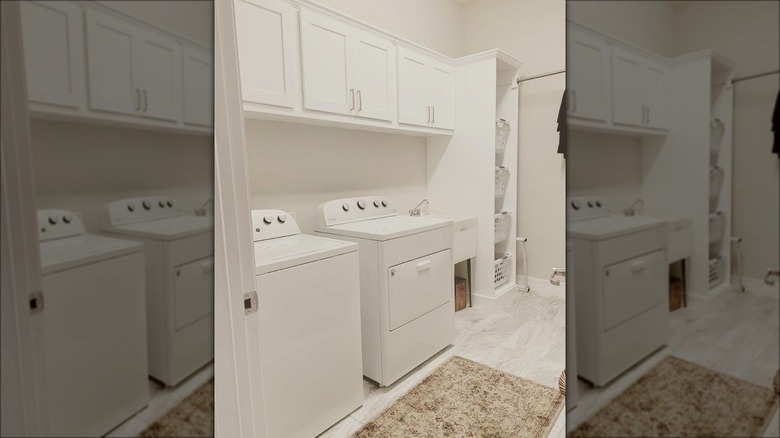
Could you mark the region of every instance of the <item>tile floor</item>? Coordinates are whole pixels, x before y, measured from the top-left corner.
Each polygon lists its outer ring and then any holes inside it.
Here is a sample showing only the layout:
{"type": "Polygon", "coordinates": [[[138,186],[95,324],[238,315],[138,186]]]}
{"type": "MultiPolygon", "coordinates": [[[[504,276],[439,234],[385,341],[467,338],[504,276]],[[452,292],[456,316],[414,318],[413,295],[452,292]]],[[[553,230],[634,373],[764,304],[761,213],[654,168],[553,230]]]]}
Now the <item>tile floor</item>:
{"type": "Polygon", "coordinates": [[[137,436],[150,425],[160,418],[172,408],[214,376],[214,366],[212,362],[198,371],[175,387],[171,388],[166,388],[161,384],[153,380],[149,380],[150,401],[146,408],[142,410],[110,432],[106,437],[133,437],[137,436]]]}
{"type": "MultiPolygon", "coordinates": [[[[729,375],[737,377],[768,388],[772,388],[772,380],[780,365],[780,302],[777,294],[768,295],[746,292],[726,291],[710,300],[690,299],[688,306],[671,313],[671,323],[672,335],[667,346],[663,347],[604,387],[594,388],[584,381],[579,381],[580,399],[576,407],[567,414],[568,431],[574,428],[643,375],[666,356],[673,355],[729,375]]],[[[765,433],[766,438],[780,436],[780,413],[777,409],[765,433]]]]}
{"type": "MultiPolygon", "coordinates": [[[[541,290],[528,293],[515,292],[513,296],[499,308],[474,307],[465,309],[456,313],[456,337],[454,345],[441,352],[421,365],[391,386],[383,388],[364,378],[364,402],[363,406],[322,434],[319,438],[334,438],[347,437],[420,382],[451,356],[458,355],[547,386],[557,388],[559,375],[565,366],[565,307],[563,298],[555,297],[563,293],[551,285],[549,290],[541,290]]],[[[565,434],[565,416],[560,414],[550,434],[550,438],[563,438],[565,434]]]]}

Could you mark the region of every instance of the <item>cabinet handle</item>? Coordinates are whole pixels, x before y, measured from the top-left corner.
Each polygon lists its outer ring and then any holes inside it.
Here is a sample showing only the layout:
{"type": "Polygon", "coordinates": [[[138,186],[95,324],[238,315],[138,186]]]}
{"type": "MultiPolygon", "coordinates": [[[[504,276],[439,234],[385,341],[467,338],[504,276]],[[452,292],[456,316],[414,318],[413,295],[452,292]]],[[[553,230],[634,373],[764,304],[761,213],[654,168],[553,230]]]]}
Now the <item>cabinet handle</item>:
{"type": "Polygon", "coordinates": [[[647,124],[650,124],[650,111],[651,109],[648,105],[647,110],[647,124]]]}
{"type": "Polygon", "coordinates": [[[576,90],[572,90],[572,95],[573,105],[572,112],[576,112],[577,108],[577,101],[576,94],[576,90]]]}
{"type": "Polygon", "coordinates": [[[431,122],[434,123],[435,123],[435,106],[430,107],[432,108],[432,118],[431,122]]]}
{"type": "Polygon", "coordinates": [[[144,103],[144,107],[143,111],[144,113],[147,112],[148,108],[148,100],[147,91],[145,88],[143,91],[144,103]]]}
{"type": "Polygon", "coordinates": [[[135,110],[136,112],[140,111],[141,105],[141,100],[140,89],[136,88],[135,90],[136,98],[136,106],[135,110]]]}
{"type": "Polygon", "coordinates": [[[358,103],[358,107],[357,112],[360,112],[362,109],[362,94],[361,90],[357,90],[358,103]]]}
{"type": "Polygon", "coordinates": [[[427,123],[430,123],[431,121],[431,106],[427,106],[426,105],[428,118],[427,123]]]}
{"type": "Polygon", "coordinates": [[[354,89],[350,89],[350,98],[351,102],[350,111],[354,110],[355,104],[354,89]]]}
{"type": "Polygon", "coordinates": [[[417,271],[419,272],[430,269],[431,267],[431,260],[428,260],[421,262],[416,265],[417,271]]]}
{"type": "Polygon", "coordinates": [[[644,260],[640,260],[631,264],[631,271],[634,272],[638,272],[644,270],[645,266],[645,262],[644,260]]]}

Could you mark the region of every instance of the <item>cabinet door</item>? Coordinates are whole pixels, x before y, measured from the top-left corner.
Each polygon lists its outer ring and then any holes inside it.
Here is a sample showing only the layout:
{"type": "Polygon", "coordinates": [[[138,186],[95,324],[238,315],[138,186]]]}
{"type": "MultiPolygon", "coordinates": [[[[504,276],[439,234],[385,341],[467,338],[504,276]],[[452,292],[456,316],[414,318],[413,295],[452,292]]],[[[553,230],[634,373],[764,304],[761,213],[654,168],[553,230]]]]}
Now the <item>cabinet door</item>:
{"type": "Polygon", "coordinates": [[[455,125],[455,72],[452,68],[436,62],[431,62],[428,69],[427,78],[427,85],[428,105],[432,106],[431,115],[431,122],[429,126],[446,129],[454,129],[455,125]]]}
{"type": "Polygon", "coordinates": [[[567,58],[567,78],[569,90],[568,115],[585,119],[606,122],[609,114],[609,63],[610,49],[605,41],[571,28],[569,35],[567,58]]]}
{"type": "Polygon", "coordinates": [[[141,108],[140,92],[135,85],[134,76],[134,38],[137,30],[134,26],[110,16],[89,9],[86,13],[86,39],[88,74],[89,108],[93,110],[106,111],[123,114],[137,114],[141,108]]]}
{"type": "Polygon", "coordinates": [[[417,53],[402,47],[398,47],[398,119],[399,123],[423,126],[427,126],[430,121],[430,113],[427,102],[426,87],[427,64],[428,59],[417,53]]]}
{"type": "Polygon", "coordinates": [[[396,49],[391,41],[363,32],[357,32],[352,44],[354,85],[356,102],[355,107],[355,114],[362,117],[391,121],[395,119],[396,115],[396,49]]]}
{"type": "Polygon", "coordinates": [[[296,27],[296,10],[288,3],[278,0],[237,0],[235,4],[236,28],[243,101],[253,102],[289,108],[294,108],[300,91],[300,85],[297,73],[298,47],[296,27]]]}
{"type": "Polygon", "coordinates": [[[153,32],[138,28],[133,64],[136,69],[134,74],[136,86],[140,91],[142,100],[140,114],[145,117],[169,121],[178,121],[181,117],[181,54],[178,42],[153,32]]]}
{"type": "Polygon", "coordinates": [[[208,127],[213,127],[213,92],[214,88],[213,77],[213,53],[186,47],[183,51],[183,123],[208,127]]]}
{"type": "Polygon", "coordinates": [[[20,3],[24,55],[28,94],[28,99],[32,102],[55,105],[77,109],[83,108],[86,99],[83,39],[83,11],[72,2],[38,2],[28,1],[20,3]]]}
{"type": "Polygon", "coordinates": [[[647,110],[645,121],[646,126],[654,128],[664,129],[668,129],[669,125],[669,100],[668,69],[662,65],[648,61],[645,70],[645,82],[644,89],[646,93],[644,100],[647,110]]]}
{"type": "Polygon", "coordinates": [[[612,87],[613,123],[636,126],[643,126],[646,114],[644,98],[645,94],[643,80],[645,76],[645,68],[644,61],[638,56],[630,52],[614,46],[612,60],[612,87]]]}
{"type": "Polygon", "coordinates": [[[302,65],[304,88],[304,107],[308,109],[340,114],[351,114],[355,107],[355,91],[353,85],[353,78],[351,40],[354,29],[344,23],[306,10],[301,10],[302,65]]]}

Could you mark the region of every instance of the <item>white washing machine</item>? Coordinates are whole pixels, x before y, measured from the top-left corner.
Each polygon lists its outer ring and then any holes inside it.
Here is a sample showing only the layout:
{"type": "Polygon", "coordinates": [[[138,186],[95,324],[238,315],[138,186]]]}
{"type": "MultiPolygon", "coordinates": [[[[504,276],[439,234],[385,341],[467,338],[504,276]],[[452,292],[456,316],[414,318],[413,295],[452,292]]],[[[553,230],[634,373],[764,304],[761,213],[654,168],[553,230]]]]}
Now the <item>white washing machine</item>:
{"type": "Polygon", "coordinates": [[[119,236],[144,243],[146,258],[147,323],[149,368],[149,375],[168,386],[174,386],[191,374],[213,360],[213,292],[214,286],[213,235],[213,217],[183,214],[174,199],[167,197],[147,197],[114,201],[104,207],[101,230],[103,234],[119,236]]]}
{"type": "Polygon", "coordinates": [[[259,349],[250,347],[251,360],[262,363],[263,394],[254,392],[253,397],[262,397],[266,411],[267,432],[270,437],[310,438],[318,435],[362,405],[363,393],[360,329],[360,293],[358,244],[301,234],[294,218],[280,210],[254,210],[252,216],[256,276],[257,298],[245,303],[248,330],[258,330],[260,341],[259,349]]]}
{"type": "Polygon", "coordinates": [[[316,235],[336,238],[358,243],[360,248],[360,272],[363,374],[383,386],[391,384],[454,341],[454,278],[452,254],[453,234],[453,221],[440,218],[400,216],[388,198],[376,196],[367,196],[329,201],[319,206],[314,227],[316,235]]]}
{"type": "Polygon", "coordinates": [[[37,310],[43,313],[43,337],[47,386],[46,402],[49,410],[52,436],[102,436],[147,405],[149,399],[147,365],[144,266],[144,247],[136,242],[87,234],[79,217],[68,210],[39,210],[37,214],[42,268],[42,301],[38,303],[37,310]]]}
{"type": "Polygon", "coordinates": [[[572,246],[574,290],[576,294],[577,358],[577,369],[580,376],[598,386],[604,385],[666,343],[670,335],[668,302],[667,225],[665,220],[641,216],[628,216],[613,214],[602,199],[595,197],[578,197],[567,200],[567,237],[572,246]]]}

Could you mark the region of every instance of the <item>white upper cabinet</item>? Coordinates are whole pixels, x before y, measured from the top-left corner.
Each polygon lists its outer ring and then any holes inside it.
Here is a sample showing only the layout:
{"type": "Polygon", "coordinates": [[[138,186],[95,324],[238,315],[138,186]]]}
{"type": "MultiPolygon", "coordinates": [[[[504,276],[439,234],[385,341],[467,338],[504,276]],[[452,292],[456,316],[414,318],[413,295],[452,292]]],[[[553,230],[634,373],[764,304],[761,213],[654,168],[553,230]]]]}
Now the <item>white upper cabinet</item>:
{"type": "Polygon", "coordinates": [[[298,58],[297,11],[289,3],[279,0],[236,0],[235,5],[237,40],[243,101],[259,103],[287,108],[294,108],[300,94],[300,80],[298,74],[298,58]]]}
{"type": "Polygon", "coordinates": [[[617,47],[613,48],[612,63],[613,86],[612,90],[613,102],[613,119],[614,123],[646,128],[668,129],[668,121],[669,102],[668,93],[668,71],[667,67],[650,60],[631,51],[617,47]]]}
{"type": "Polygon", "coordinates": [[[169,121],[177,121],[181,116],[181,81],[182,77],[181,66],[182,61],[180,47],[176,41],[143,29],[138,29],[136,40],[136,51],[133,64],[136,69],[134,73],[136,87],[141,90],[142,104],[140,116],[169,121]]]}
{"type": "Polygon", "coordinates": [[[390,121],[396,118],[396,82],[395,47],[390,40],[369,33],[341,21],[306,10],[301,10],[301,19],[303,90],[304,109],[390,121]]]}
{"type": "Polygon", "coordinates": [[[454,69],[427,56],[403,47],[398,47],[398,105],[399,123],[448,129],[454,129],[455,121],[455,74],[454,69]]]}
{"type": "Polygon", "coordinates": [[[213,126],[213,92],[214,88],[213,71],[213,58],[212,53],[188,47],[183,49],[183,120],[184,124],[208,127],[213,126]]]}
{"type": "Polygon", "coordinates": [[[83,37],[83,11],[71,2],[39,2],[27,1],[20,4],[21,13],[24,56],[27,79],[28,99],[32,102],[59,106],[75,109],[84,108],[86,96],[85,87],[83,37]]]}
{"type": "Polygon", "coordinates": [[[567,57],[568,103],[568,115],[594,121],[606,122],[609,116],[610,62],[610,48],[605,41],[575,29],[569,29],[568,34],[567,57]]]}
{"type": "Polygon", "coordinates": [[[136,27],[115,17],[88,9],[86,17],[86,30],[89,100],[89,109],[125,114],[139,114],[143,106],[141,91],[136,85],[134,74],[136,70],[134,63],[138,59],[134,56],[136,27]]]}

